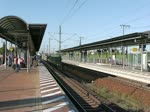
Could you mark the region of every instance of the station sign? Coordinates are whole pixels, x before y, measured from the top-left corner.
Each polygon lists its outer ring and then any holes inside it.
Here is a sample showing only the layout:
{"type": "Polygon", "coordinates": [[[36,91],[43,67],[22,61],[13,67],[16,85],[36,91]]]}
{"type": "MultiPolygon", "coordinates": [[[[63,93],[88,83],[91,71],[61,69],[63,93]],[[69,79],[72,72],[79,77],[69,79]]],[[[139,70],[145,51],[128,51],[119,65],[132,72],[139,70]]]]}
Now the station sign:
{"type": "Polygon", "coordinates": [[[134,52],[137,52],[139,50],[136,48],[132,48],[133,53],[134,52]]]}
{"type": "Polygon", "coordinates": [[[9,49],[11,52],[14,51],[14,47],[11,46],[9,49]]]}

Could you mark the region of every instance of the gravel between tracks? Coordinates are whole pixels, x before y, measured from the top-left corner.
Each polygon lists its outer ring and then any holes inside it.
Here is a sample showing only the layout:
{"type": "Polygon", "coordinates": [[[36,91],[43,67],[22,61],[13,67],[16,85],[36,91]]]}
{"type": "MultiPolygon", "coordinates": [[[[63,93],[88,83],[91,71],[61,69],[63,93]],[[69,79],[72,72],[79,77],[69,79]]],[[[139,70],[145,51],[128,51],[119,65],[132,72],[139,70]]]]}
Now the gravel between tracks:
{"type": "Polygon", "coordinates": [[[123,93],[127,94],[127,95],[132,97],[138,100],[143,104],[149,106],[150,106],[150,91],[141,89],[140,88],[136,88],[136,87],[125,84],[119,81],[107,78],[100,78],[96,80],[95,83],[96,87],[100,87],[101,86],[105,87],[109,90],[111,91],[123,93]]]}

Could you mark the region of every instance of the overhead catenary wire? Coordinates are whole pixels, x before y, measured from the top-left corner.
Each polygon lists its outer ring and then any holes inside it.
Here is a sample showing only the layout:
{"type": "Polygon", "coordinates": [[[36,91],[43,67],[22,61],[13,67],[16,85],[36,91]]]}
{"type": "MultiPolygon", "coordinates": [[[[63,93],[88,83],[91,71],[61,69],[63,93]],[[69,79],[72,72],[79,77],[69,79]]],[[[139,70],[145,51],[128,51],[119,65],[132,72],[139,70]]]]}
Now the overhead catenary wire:
{"type": "MultiPolygon", "coordinates": [[[[149,17],[150,15],[150,14],[147,14],[141,17],[135,17],[135,18],[130,20],[126,22],[122,22],[126,24],[127,24],[135,22],[145,18],[145,17],[149,17]]],[[[134,9],[132,12],[137,12],[137,10],[140,10],[144,8],[149,5],[149,3],[150,1],[146,2],[145,1],[144,5],[141,6],[134,9]]],[[[109,35],[112,31],[109,31],[111,30],[113,30],[114,33],[114,29],[118,30],[117,29],[118,26],[119,28],[119,24],[117,27],[117,25],[113,26],[115,27],[109,28],[110,30],[108,30],[106,27],[104,30],[105,31],[111,32],[104,35],[109,35]]],[[[119,18],[123,18],[127,16],[128,15],[125,15],[121,17],[119,18]]],[[[135,28],[139,28],[137,27],[132,27],[132,29],[135,28]]],[[[94,34],[94,36],[96,35],[98,34],[94,34]]],[[[110,22],[109,26],[111,24],[110,22]]],[[[149,27],[147,26],[146,26],[144,27],[149,27]]],[[[107,26],[106,24],[105,26],[107,26]]],[[[130,14],[131,14],[131,13],[130,12],[130,14]]],[[[92,34],[92,36],[93,36],[93,35],[92,34]]]]}
{"type": "Polygon", "coordinates": [[[78,34],[74,34],[70,37],[69,37],[61,42],[62,43],[68,40],[72,40],[70,39],[72,38],[76,35],[78,34]]]}
{"type": "Polygon", "coordinates": [[[71,8],[63,19],[61,23],[60,24],[62,25],[68,17],[77,4],[79,0],[76,0],[71,8]]]}
{"type": "Polygon", "coordinates": [[[149,14],[147,14],[141,17],[137,17],[133,19],[126,22],[125,23],[125,24],[135,22],[139,20],[146,18],[144,17],[149,17],[150,16],[150,12],[149,14]]]}
{"type": "MultiPolygon", "coordinates": [[[[79,5],[79,0],[76,0],[69,11],[68,12],[66,16],[65,15],[65,19],[64,17],[62,23],[63,24],[73,17],[76,12],[85,4],[87,0],[86,0],[80,4],[79,5]]],[[[107,32],[107,31],[110,32],[106,34],[105,32],[105,36],[109,35],[109,37],[111,33],[112,35],[114,32],[118,32],[118,27],[120,30],[119,25],[121,24],[132,23],[136,21],[138,21],[150,15],[145,15],[144,17],[144,15],[141,17],[137,17],[137,16],[130,20],[126,22],[123,22],[118,25],[115,25],[115,29],[114,27],[108,29],[111,29],[109,30],[103,30],[107,32]]],[[[142,5],[141,7],[137,8],[135,8],[134,12],[140,9],[140,10],[144,8],[146,8],[142,5]]],[[[130,27],[133,28],[131,29],[136,28],[134,29],[139,28],[141,27],[142,29],[142,26],[137,27],[139,26],[135,27],[130,27]]],[[[143,29],[145,27],[145,28],[149,26],[144,26],[143,25],[143,29]]],[[[120,33],[121,35],[121,30],[119,31],[120,33]]],[[[124,17],[127,15],[122,16],[124,17]]],[[[131,16],[131,13],[130,14],[131,16]]]]}
{"type": "MultiPolygon", "coordinates": [[[[127,24],[132,23],[140,20],[146,18],[144,17],[149,17],[150,15],[150,14],[146,14],[148,15],[145,15],[141,17],[137,17],[133,19],[126,22],[124,23],[127,24]]],[[[115,26],[114,28],[110,28],[112,29],[108,31],[110,32],[104,35],[103,36],[105,36],[109,35],[113,32],[118,30],[118,28],[117,27],[119,26],[115,26]],[[114,31],[114,29],[115,29],[115,30],[114,31]]],[[[145,25],[147,26],[141,26],[137,27],[139,26],[135,27],[130,27],[133,29],[143,28],[150,27],[150,25],[145,25]]],[[[106,29],[105,31],[107,31],[106,29]]],[[[95,35],[96,35],[96,34],[95,33],[95,35]]],[[[102,36],[101,36],[101,37],[102,37],[102,36]]]]}
{"type": "Polygon", "coordinates": [[[150,26],[150,25],[144,25],[146,26],[142,26],[132,27],[134,29],[145,28],[149,28],[150,26]]]}
{"type": "MultiPolygon", "coordinates": [[[[140,20],[146,18],[144,17],[149,17],[150,16],[150,12],[149,14],[147,14],[141,17],[137,17],[133,19],[126,22],[124,23],[127,24],[132,23],[140,20]]],[[[132,29],[143,28],[150,27],[149,25],[145,25],[147,26],[141,26],[137,27],[139,26],[135,27],[131,27],[132,29]]],[[[116,27],[115,26],[115,28],[116,28],[116,27]]],[[[109,34],[110,34],[110,33],[109,32],[109,34]]]]}
{"type": "MultiPolygon", "coordinates": [[[[138,14],[140,10],[147,7],[148,6],[149,6],[150,1],[146,2],[141,6],[136,8],[132,11],[132,13],[127,14],[130,15],[132,14],[133,15],[138,12],[138,14]]],[[[125,22],[123,23],[126,24],[137,21],[138,20],[140,20],[148,16],[150,16],[150,13],[141,17],[136,17],[133,19],[129,20],[125,22]]],[[[120,17],[121,18],[127,18],[127,15],[122,15],[124,16],[120,17]]]]}
{"type": "MultiPolygon", "coordinates": [[[[60,33],[63,34],[68,34],[66,35],[71,34],[73,34],[71,36],[61,41],[61,43],[66,42],[64,41],[71,40],[74,36],[78,35],[75,33],[60,33]]],[[[54,37],[50,32],[48,32],[51,37],[51,39],[55,40],[55,41],[59,42],[59,40],[54,37]]],[[[57,34],[59,33],[54,33],[57,34]]]]}
{"type": "Polygon", "coordinates": [[[72,10],[72,14],[70,11],[70,14],[60,23],[63,24],[74,16],[75,13],[82,7],[83,7],[83,5],[89,0],[84,0],[73,12],[72,10]]]}
{"type": "Polygon", "coordinates": [[[65,8],[66,10],[68,8],[70,1],[71,0],[67,0],[67,2],[65,8]]]}
{"type": "Polygon", "coordinates": [[[89,0],[86,0],[82,2],[79,7],[75,10],[74,11],[71,15],[70,18],[72,18],[75,13],[82,7],[83,7],[83,5],[89,0]]]}
{"type": "Polygon", "coordinates": [[[64,19],[66,15],[66,10],[68,13],[68,9],[71,3],[71,0],[67,0],[67,2],[65,6],[64,7],[64,12],[62,12],[62,15],[64,15],[58,18],[61,20],[59,20],[58,24],[59,26],[61,21],[62,22],[63,21],[61,17],[63,17],[63,19],[64,19]]]}

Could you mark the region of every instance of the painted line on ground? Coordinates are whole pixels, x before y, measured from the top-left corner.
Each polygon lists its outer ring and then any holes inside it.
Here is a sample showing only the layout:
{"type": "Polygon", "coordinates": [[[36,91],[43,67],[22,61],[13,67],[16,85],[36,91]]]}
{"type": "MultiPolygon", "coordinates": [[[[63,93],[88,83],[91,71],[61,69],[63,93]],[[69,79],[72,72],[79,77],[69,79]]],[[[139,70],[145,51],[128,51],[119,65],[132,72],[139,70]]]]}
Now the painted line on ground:
{"type": "Polygon", "coordinates": [[[41,90],[44,89],[52,87],[58,86],[58,84],[51,84],[53,85],[48,85],[40,88],[41,90]]]}
{"type": "Polygon", "coordinates": [[[40,86],[43,86],[56,83],[57,82],[47,82],[49,83],[40,84],[40,86]]]}
{"type": "Polygon", "coordinates": [[[48,109],[43,110],[43,112],[51,112],[55,110],[59,109],[69,104],[69,102],[66,102],[59,104],[48,109]]]}
{"type": "Polygon", "coordinates": [[[40,80],[52,79],[54,78],[48,77],[42,77],[44,78],[40,78],[40,80]]]}
{"type": "Polygon", "coordinates": [[[70,112],[77,112],[74,110],[69,110],[71,111],[67,111],[70,112]]]}
{"type": "Polygon", "coordinates": [[[59,97],[46,101],[42,102],[42,104],[47,104],[61,100],[65,98],[65,96],[59,96],[59,97]]]}
{"type": "Polygon", "coordinates": [[[40,78],[40,82],[43,81],[53,80],[55,79],[43,79],[45,80],[41,79],[40,78]]]}
{"type": "Polygon", "coordinates": [[[42,95],[42,99],[43,98],[56,95],[62,93],[61,91],[58,91],[56,92],[44,95],[42,95]]]}
{"type": "Polygon", "coordinates": [[[40,84],[48,82],[54,82],[54,80],[47,80],[43,81],[40,81],[40,84]]]}
{"type": "Polygon", "coordinates": [[[46,90],[42,90],[41,93],[51,92],[50,91],[61,89],[59,87],[55,87],[57,88],[54,88],[46,90]]]}

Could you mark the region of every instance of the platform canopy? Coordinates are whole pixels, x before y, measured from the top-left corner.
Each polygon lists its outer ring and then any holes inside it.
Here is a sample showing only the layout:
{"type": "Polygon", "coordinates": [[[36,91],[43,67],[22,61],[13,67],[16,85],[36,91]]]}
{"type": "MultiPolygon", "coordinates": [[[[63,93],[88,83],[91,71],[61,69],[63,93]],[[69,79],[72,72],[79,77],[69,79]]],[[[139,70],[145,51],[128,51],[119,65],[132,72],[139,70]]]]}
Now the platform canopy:
{"type": "Polygon", "coordinates": [[[7,16],[0,19],[0,37],[7,40],[7,41],[11,42],[15,44],[19,47],[25,48],[25,46],[26,48],[28,44],[31,51],[39,51],[40,46],[44,35],[47,24],[28,24],[22,19],[16,16],[7,16]]]}
{"type": "Polygon", "coordinates": [[[145,31],[147,32],[138,32],[125,35],[112,38],[104,40],[91,43],[86,44],[79,46],[74,47],[62,50],[60,51],[63,52],[68,52],[79,51],[86,50],[101,49],[113,47],[126,46],[128,46],[137,45],[150,43],[150,31],[145,31]]]}

